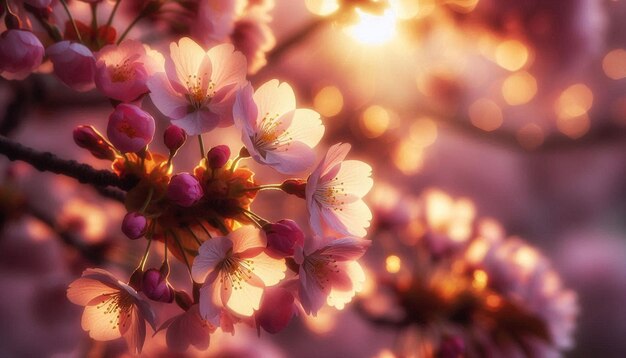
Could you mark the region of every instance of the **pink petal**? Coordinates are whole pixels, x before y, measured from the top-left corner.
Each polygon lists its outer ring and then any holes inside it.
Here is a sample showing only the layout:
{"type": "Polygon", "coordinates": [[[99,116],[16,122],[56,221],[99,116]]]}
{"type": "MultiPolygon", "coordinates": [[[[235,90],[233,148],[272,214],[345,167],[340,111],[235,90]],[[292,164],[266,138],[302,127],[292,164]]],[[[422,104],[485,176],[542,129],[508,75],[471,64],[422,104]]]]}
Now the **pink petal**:
{"type": "MultiPolygon", "coordinates": [[[[228,237],[233,243],[233,253],[243,253],[251,249],[258,249],[260,248],[265,249],[267,242],[264,232],[253,226],[249,225],[240,228],[230,233],[228,237]]],[[[255,251],[257,253],[250,252],[254,257],[260,251],[255,251]]],[[[241,257],[253,257],[249,255],[241,255],[241,257]]]]}
{"type": "Polygon", "coordinates": [[[205,280],[208,274],[212,273],[218,263],[223,260],[226,254],[233,246],[232,241],[225,237],[217,237],[206,241],[199,247],[198,254],[192,265],[192,276],[194,280],[199,283],[203,283],[205,280]]]}
{"type": "Polygon", "coordinates": [[[309,146],[301,142],[296,141],[291,143],[288,146],[280,147],[273,151],[268,151],[266,155],[265,162],[271,165],[277,171],[284,174],[293,174],[304,171],[314,163],[315,159],[315,154],[309,146]]]}
{"type": "Polygon", "coordinates": [[[291,87],[285,82],[281,83],[277,80],[274,79],[267,82],[260,86],[256,91],[254,95],[254,102],[257,104],[260,121],[266,113],[273,115],[281,115],[295,109],[296,107],[295,95],[291,87]]]}
{"type": "Polygon", "coordinates": [[[71,283],[67,291],[67,297],[72,303],[83,306],[87,305],[93,300],[101,295],[113,293],[120,290],[93,279],[80,278],[71,283]]]}
{"type": "Polygon", "coordinates": [[[207,109],[201,109],[190,113],[179,119],[173,119],[172,123],[185,130],[186,133],[190,136],[208,132],[215,128],[220,123],[220,118],[217,114],[213,113],[207,109]]]}
{"type": "MultiPolygon", "coordinates": [[[[300,282],[299,294],[301,303],[306,313],[316,316],[318,311],[324,304],[327,298],[327,292],[323,291],[322,287],[318,284],[315,276],[306,270],[304,265],[302,265],[299,272],[300,282]]],[[[326,290],[330,290],[328,286],[326,290]]]]}
{"type": "Polygon", "coordinates": [[[137,310],[133,309],[129,318],[128,322],[120,321],[124,324],[128,324],[129,326],[125,334],[123,334],[126,341],[129,349],[132,354],[140,354],[145,340],[146,330],[145,323],[137,310]]]}
{"type": "Polygon", "coordinates": [[[220,313],[223,307],[221,303],[220,290],[223,286],[214,280],[209,284],[205,284],[200,290],[199,308],[200,314],[205,320],[215,326],[219,326],[220,317],[220,313]]]}
{"type": "Polygon", "coordinates": [[[150,91],[150,98],[159,111],[170,118],[175,119],[183,118],[187,114],[187,110],[189,103],[181,94],[175,91],[164,73],[157,73],[147,81],[147,85],[150,91]]]}
{"type": "Polygon", "coordinates": [[[253,99],[253,89],[250,83],[248,83],[237,92],[233,110],[234,123],[239,129],[243,131],[243,135],[250,136],[256,128],[257,113],[258,113],[257,107],[253,99]]]}
{"type": "Polygon", "coordinates": [[[216,90],[228,85],[235,84],[239,87],[244,84],[247,70],[247,66],[245,56],[239,52],[234,50],[234,46],[230,44],[220,44],[210,49],[207,53],[212,65],[213,71],[211,75],[211,80],[215,85],[216,90]]]}
{"type": "Polygon", "coordinates": [[[360,258],[371,244],[371,241],[350,237],[344,237],[346,238],[341,238],[330,241],[325,247],[319,251],[325,255],[332,255],[335,260],[340,261],[356,260],[360,258]]]}
{"type": "Polygon", "coordinates": [[[189,87],[190,81],[194,81],[199,77],[201,88],[207,88],[212,74],[212,69],[211,62],[203,48],[189,38],[185,37],[180,39],[178,43],[170,43],[170,57],[166,59],[165,65],[167,76],[175,90],[181,93],[186,92],[189,87]]]}

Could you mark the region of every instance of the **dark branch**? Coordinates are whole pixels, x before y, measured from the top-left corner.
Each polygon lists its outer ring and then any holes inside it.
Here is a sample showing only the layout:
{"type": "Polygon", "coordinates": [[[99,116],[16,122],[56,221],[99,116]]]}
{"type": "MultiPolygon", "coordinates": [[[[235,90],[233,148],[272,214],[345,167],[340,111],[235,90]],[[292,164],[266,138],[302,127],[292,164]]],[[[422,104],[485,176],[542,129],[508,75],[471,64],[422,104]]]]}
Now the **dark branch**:
{"type": "Polygon", "coordinates": [[[9,160],[13,161],[20,160],[28,163],[40,171],[46,171],[71,177],[82,183],[90,184],[96,187],[103,188],[110,186],[115,187],[127,191],[131,189],[136,183],[136,178],[127,177],[123,178],[118,177],[115,173],[107,170],[98,170],[86,164],[79,163],[73,160],[64,160],[49,152],[42,152],[26,147],[3,136],[0,136],[0,154],[4,154],[9,160]]]}

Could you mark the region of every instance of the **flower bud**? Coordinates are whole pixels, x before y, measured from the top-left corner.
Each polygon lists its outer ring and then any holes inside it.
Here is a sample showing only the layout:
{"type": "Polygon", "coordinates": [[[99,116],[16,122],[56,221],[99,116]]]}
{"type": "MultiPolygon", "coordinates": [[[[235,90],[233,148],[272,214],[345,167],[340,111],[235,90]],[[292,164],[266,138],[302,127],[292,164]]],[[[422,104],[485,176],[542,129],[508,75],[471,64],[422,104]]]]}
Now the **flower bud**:
{"type": "Polygon", "coordinates": [[[204,193],[199,181],[192,175],[188,173],[182,173],[175,175],[171,178],[167,188],[167,194],[168,199],[180,206],[184,207],[188,207],[192,206],[200,200],[204,193]]]}
{"type": "Polygon", "coordinates": [[[158,269],[148,269],[143,275],[141,286],[141,290],[149,299],[160,302],[172,303],[174,299],[174,292],[172,288],[168,283],[166,278],[158,269]]]}
{"type": "Polygon", "coordinates": [[[285,192],[296,196],[305,200],[306,196],[305,192],[306,188],[306,180],[300,179],[288,179],[282,183],[280,188],[285,192]]]}
{"type": "Polygon", "coordinates": [[[296,311],[294,305],[294,296],[288,291],[281,287],[269,287],[265,289],[260,305],[259,309],[256,315],[256,321],[258,325],[268,332],[273,334],[281,331],[288,325],[296,311]]]}
{"type": "Polygon", "coordinates": [[[465,346],[464,342],[462,338],[457,336],[450,336],[452,337],[447,337],[443,339],[440,345],[439,349],[439,353],[436,357],[447,358],[456,358],[465,356],[465,346]]]}
{"type": "Polygon", "coordinates": [[[38,68],[42,61],[44,53],[44,48],[40,41],[32,32],[22,30],[12,29],[6,31],[0,35],[0,75],[5,78],[10,79],[24,79],[31,73],[38,68]]]}
{"type": "Polygon", "coordinates": [[[69,41],[62,41],[48,47],[46,53],[50,58],[54,67],[54,72],[59,79],[65,84],[74,90],[82,92],[90,90],[94,88],[95,60],[93,53],[85,46],[79,43],[73,43],[69,41]]]}
{"type": "Polygon", "coordinates": [[[122,224],[122,231],[128,238],[133,240],[138,239],[144,235],[147,228],[147,219],[142,215],[138,213],[134,212],[130,212],[125,215],[122,224]]]}
{"type": "Polygon", "coordinates": [[[223,167],[227,162],[230,157],[230,150],[228,146],[224,145],[219,145],[210,149],[207,155],[208,163],[210,168],[214,169],[218,169],[223,167]]]}
{"type": "Polygon", "coordinates": [[[175,125],[169,125],[164,133],[164,142],[166,146],[170,151],[170,153],[175,153],[185,142],[187,138],[186,132],[181,128],[175,125]]]}
{"type": "Polygon", "coordinates": [[[151,115],[135,105],[127,104],[119,104],[110,116],[107,131],[107,135],[112,144],[119,150],[124,153],[131,152],[139,152],[151,142],[155,131],[155,121],[151,115]]]}
{"type": "Polygon", "coordinates": [[[294,248],[298,242],[301,246],[304,242],[304,234],[296,222],[288,219],[284,219],[277,222],[268,224],[263,227],[267,238],[267,250],[270,256],[283,258],[281,257],[292,256],[294,253],[294,248]]]}
{"type": "Polygon", "coordinates": [[[73,138],[76,144],[80,147],[89,150],[93,156],[99,159],[115,160],[116,154],[113,148],[97,130],[91,126],[81,125],[74,129],[73,134],[73,138]]]}

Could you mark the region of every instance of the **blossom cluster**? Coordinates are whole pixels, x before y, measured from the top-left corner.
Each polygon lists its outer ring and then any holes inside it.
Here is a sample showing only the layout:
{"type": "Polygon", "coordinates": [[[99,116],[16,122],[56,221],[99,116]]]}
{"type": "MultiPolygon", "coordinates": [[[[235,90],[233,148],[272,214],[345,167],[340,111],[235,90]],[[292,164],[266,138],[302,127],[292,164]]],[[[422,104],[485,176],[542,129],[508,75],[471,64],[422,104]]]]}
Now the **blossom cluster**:
{"type": "Polygon", "coordinates": [[[403,334],[393,352],[400,357],[427,356],[456,357],[460,356],[557,357],[573,345],[573,332],[578,309],[576,294],[564,286],[559,276],[551,267],[549,260],[536,249],[517,237],[507,237],[501,226],[491,218],[476,218],[473,202],[463,198],[454,199],[442,191],[434,189],[428,190],[419,198],[401,197],[392,189],[381,184],[373,194],[374,208],[378,213],[373,236],[378,241],[390,241],[389,237],[396,237],[395,242],[384,245],[397,247],[386,256],[384,272],[377,278],[378,286],[374,293],[360,301],[361,313],[373,322],[402,329],[403,334]]]}
{"type": "Polygon", "coordinates": [[[169,348],[184,352],[190,345],[205,350],[215,329],[234,333],[235,324],[242,323],[274,333],[281,331],[298,312],[314,315],[326,304],[341,308],[362,288],[365,276],[358,260],[370,245],[365,238],[372,215],[362,199],[372,187],[371,166],[359,160],[346,160],[351,145],[343,143],[336,144],[318,161],[314,152],[326,129],[317,111],[297,107],[295,93],[289,84],[273,79],[255,88],[246,77],[264,65],[264,53],[274,45],[267,23],[272,2],[257,1],[145,2],[141,8],[125,10],[139,19],[147,18],[159,24],[165,6],[182,6],[195,19],[187,30],[192,37],[182,37],[170,43],[169,52],[161,53],[139,40],[125,38],[136,20],[119,36],[113,20],[121,1],[116,2],[105,25],[99,26],[97,11],[109,5],[100,1],[87,1],[93,13],[91,27],[73,17],[85,4],[73,2],[71,8],[62,0],[58,3],[50,1],[10,1],[4,11],[6,30],[0,37],[0,74],[6,79],[24,79],[49,60],[59,81],[79,92],[95,89],[113,104],[105,135],[89,124],[74,129],[74,141],[97,158],[110,161],[114,174],[135,184],[125,195],[126,214],[120,229],[130,240],[146,239],[146,251],[127,281],[101,268],[89,268],[67,288],[69,301],[85,307],[81,325],[94,340],[106,341],[124,337],[131,353],[141,353],[146,336],[146,322],[156,334],[164,330],[169,348]],[[276,190],[302,198],[309,212],[309,231],[287,218],[272,223],[254,212],[250,206],[262,190],[276,190]],[[221,128],[234,126],[241,134],[242,149],[232,159],[230,146],[219,144],[205,150],[203,134],[221,128]],[[290,177],[311,170],[307,178],[289,178],[280,184],[259,184],[251,171],[239,164],[250,159],[290,177]],[[174,158],[190,136],[197,136],[201,160],[191,172],[175,172],[174,158]],[[158,111],[172,123],[163,132],[163,142],[169,153],[162,155],[149,149],[157,128],[153,114],[142,105],[149,98],[158,111]],[[171,256],[185,266],[193,284],[185,290],[170,282],[171,256]],[[159,323],[152,301],[177,305],[183,312],[159,323]],[[163,245],[161,267],[146,267],[155,242],[163,245]],[[37,33],[39,25],[45,29],[46,35],[37,33]],[[68,17],[63,28],[62,9],[68,17]]]}

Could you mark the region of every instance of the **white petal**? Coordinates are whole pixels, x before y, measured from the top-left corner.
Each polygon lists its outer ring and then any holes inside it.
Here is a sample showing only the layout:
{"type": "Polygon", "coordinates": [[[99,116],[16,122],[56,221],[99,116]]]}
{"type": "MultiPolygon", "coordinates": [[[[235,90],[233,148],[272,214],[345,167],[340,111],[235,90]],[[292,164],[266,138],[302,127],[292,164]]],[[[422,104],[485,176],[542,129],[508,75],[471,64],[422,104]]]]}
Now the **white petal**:
{"type": "Polygon", "coordinates": [[[345,193],[356,195],[360,198],[367,194],[373,186],[373,182],[371,175],[372,170],[371,166],[361,161],[353,160],[348,160],[342,162],[336,177],[338,182],[340,182],[341,187],[345,189],[345,193]]]}
{"type": "Polygon", "coordinates": [[[279,80],[270,80],[257,89],[254,95],[254,100],[257,105],[260,119],[264,117],[266,113],[273,115],[281,115],[295,109],[296,105],[295,95],[291,87],[285,82],[279,84],[279,80]]]}
{"type": "Polygon", "coordinates": [[[267,244],[267,240],[265,236],[264,232],[255,227],[250,225],[246,225],[230,233],[228,237],[232,240],[233,244],[233,253],[241,253],[246,251],[250,249],[265,248],[267,244]]]}
{"type": "Polygon", "coordinates": [[[218,89],[231,84],[236,84],[240,86],[244,84],[247,70],[247,66],[245,56],[240,52],[234,50],[234,46],[231,44],[220,44],[210,49],[207,53],[212,65],[211,81],[215,84],[217,90],[218,89]]]}
{"type": "Polygon", "coordinates": [[[251,265],[253,269],[253,273],[261,279],[266,286],[272,286],[277,284],[285,277],[286,265],[284,259],[275,259],[262,252],[261,254],[250,259],[253,263],[251,265]]]}
{"type": "Polygon", "coordinates": [[[194,280],[199,283],[203,283],[208,275],[213,271],[218,263],[223,260],[226,254],[233,246],[232,241],[225,237],[216,237],[206,241],[199,247],[198,255],[194,260],[192,267],[192,276],[194,280]]]}
{"type": "Polygon", "coordinates": [[[309,109],[296,109],[293,113],[293,118],[291,122],[291,125],[288,130],[289,132],[289,136],[295,141],[299,141],[312,148],[316,146],[323,136],[325,129],[318,113],[309,109]]]}
{"type": "Polygon", "coordinates": [[[233,289],[226,305],[233,313],[248,317],[253,315],[254,310],[258,310],[264,288],[252,285],[245,281],[241,281],[240,284],[233,288],[233,289]]]}

